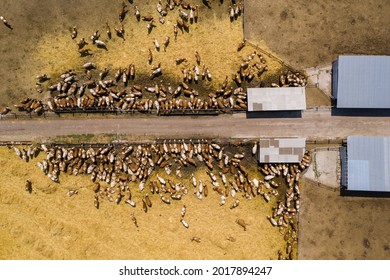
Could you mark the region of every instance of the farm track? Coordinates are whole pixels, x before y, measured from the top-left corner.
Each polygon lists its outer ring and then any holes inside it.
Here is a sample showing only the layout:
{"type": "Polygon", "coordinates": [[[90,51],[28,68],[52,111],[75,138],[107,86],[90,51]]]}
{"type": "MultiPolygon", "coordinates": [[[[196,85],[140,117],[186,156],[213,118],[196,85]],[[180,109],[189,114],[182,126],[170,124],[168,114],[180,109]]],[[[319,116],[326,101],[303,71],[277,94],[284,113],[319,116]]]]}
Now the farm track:
{"type": "Polygon", "coordinates": [[[20,120],[1,120],[0,125],[0,141],[26,141],[42,139],[66,135],[95,134],[93,135],[106,134],[131,135],[135,137],[149,138],[162,137],[183,137],[187,138],[194,137],[224,137],[228,138],[273,137],[342,138],[352,135],[390,135],[389,117],[349,117],[331,116],[330,112],[323,112],[304,112],[301,118],[246,118],[246,114],[240,114],[196,117],[192,116],[168,117],[151,117],[113,118],[72,119],[72,118],[20,120]]]}

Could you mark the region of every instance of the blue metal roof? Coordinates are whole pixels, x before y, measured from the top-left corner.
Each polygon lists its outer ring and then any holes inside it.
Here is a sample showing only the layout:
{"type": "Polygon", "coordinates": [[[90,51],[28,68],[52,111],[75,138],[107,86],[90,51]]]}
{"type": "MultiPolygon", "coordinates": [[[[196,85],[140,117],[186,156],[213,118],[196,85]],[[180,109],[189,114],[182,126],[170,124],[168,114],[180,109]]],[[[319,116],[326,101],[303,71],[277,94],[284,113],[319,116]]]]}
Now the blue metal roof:
{"type": "Polygon", "coordinates": [[[369,191],[383,191],[390,192],[390,137],[357,136],[349,136],[347,140],[348,166],[347,170],[348,174],[348,190],[369,191]]]}
{"type": "Polygon", "coordinates": [[[334,70],[338,73],[333,77],[337,76],[337,85],[334,89],[337,96],[337,108],[379,108],[386,109],[390,108],[390,56],[339,56],[337,65],[334,70]]]}

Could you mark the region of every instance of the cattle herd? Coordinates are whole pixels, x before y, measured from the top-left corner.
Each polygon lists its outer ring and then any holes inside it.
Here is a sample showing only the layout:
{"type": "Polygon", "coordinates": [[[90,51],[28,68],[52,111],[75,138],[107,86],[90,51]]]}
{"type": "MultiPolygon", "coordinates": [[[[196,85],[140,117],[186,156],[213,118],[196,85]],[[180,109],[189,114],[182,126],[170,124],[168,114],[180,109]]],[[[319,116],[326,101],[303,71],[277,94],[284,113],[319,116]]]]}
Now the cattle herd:
{"type": "MultiPolygon", "coordinates": [[[[262,54],[254,50],[237,68],[237,72],[227,76],[218,88],[206,90],[198,87],[205,83],[210,82],[213,78],[211,66],[202,60],[202,50],[191,50],[186,57],[178,57],[171,63],[176,63],[177,70],[183,74],[179,81],[164,81],[164,69],[160,62],[154,63],[154,52],[160,52],[161,46],[165,52],[171,43],[170,37],[176,39],[180,32],[190,32],[191,26],[198,23],[198,17],[201,17],[200,6],[183,0],[162,0],[156,2],[156,10],[152,13],[143,13],[142,9],[131,2],[127,3],[123,2],[119,10],[119,25],[113,28],[118,37],[125,39],[125,29],[124,20],[126,16],[134,16],[140,24],[145,23],[145,32],[152,34],[159,24],[164,24],[168,14],[176,14],[176,19],[173,25],[172,34],[164,34],[165,40],[160,44],[155,37],[150,36],[150,46],[145,60],[150,66],[150,73],[137,72],[138,67],[134,63],[130,63],[116,69],[110,69],[104,66],[99,66],[91,61],[81,63],[78,70],[69,69],[65,71],[58,77],[51,77],[47,74],[37,75],[35,87],[39,94],[46,94],[44,99],[30,98],[23,98],[14,106],[17,110],[32,113],[41,114],[47,111],[60,112],[76,111],[81,112],[99,111],[126,112],[151,112],[159,114],[182,113],[194,114],[211,111],[222,113],[236,110],[243,111],[247,109],[247,102],[246,85],[256,77],[260,78],[268,69],[267,62],[262,54]]],[[[111,28],[107,21],[102,35],[98,29],[88,38],[79,38],[79,32],[76,26],[71,28],[71,37],[78,51],[82,57],[89,57],[91,53],[90,45],[109,51],[112,35],[111,28]]],[[[281,74],[278,82],[267,85],[272,87],[287,86],[306,86],[306,79],[303,74],[293,71],[288,71],[281,74]]],[[[228,13],[231,21],[238,19],[243,13],[244,6],[242,0],[231,0],[228,13]]],[[[203,0],[200,4],[212,9],[214,3],[210,1],[203,0]]],[[[244,39],[237,47],[237,53],[247,46],[244,39]]],[[[11,107],[5,107],[0,114],[5,115],[11,111],[11,107]]],[[[259,86],[266,86],[262,81],[259,86]]]]}
{"type": "MultiPolygon", "coordinates": [[[[187,208],[181,198],[191,195],[202,201],[209,196],[218,196],[219,207],[229,207],[232,211],[247,201],[257,200],[270,206],[269,214],[264,218],[283,235],[286,242],[285,252],[278,251],[278,259],[294,259],[298,232],[298,214],[300,207],[299,178],[310,162],[310,154],[306,152],[301,162],[296,164],[261,164],[255,165],[259,142],[235,142],[220,144],[208,139],[187,140],[169,139],[139,144],[105,144],[77,145],[35,144],[28,146],[8,145],[25,162],[38,157],[37,167],[55,184],[60,184],[62,173],[74,176],[89,176],[91,183],[86,187],[91,196],[91,206],[98,209],[106,203],[123,204],[130,208],[141,208],[146,214],[154,203],[171,204],[182,204],[178,222],[186,228],[197,226],[186,221],[187,208]]],[[[45,74],[36,76],[36,89],[38,93],[47,95],[45,99],[25,98],[13,106],[18,110],[40,115],[45,112],[77,112],[106,111],[123,113],[136,112],[164,114],[181,113],[221,112],[242,111],[247,109],[247,85],[256,77],[260,77],[269,70],[266,59],[257,49],[241,61],[234,74],[226,76],[217,89],[206,90],[199,86],[213,81],[212,65],[208,65],[202,58],[202,49],[190,50],[186,56],[176,57],[172,62],[180,75],[180,80],[165,79],[164,63],[154,61],[156,52],[168,52],[181,33],[188,32],[201,16],[202,7],[212,8],[216,1],[202,0],[200,5],[181,0],[162,0],[156,2],[156,12],[147,14],[131,1],[122,4],[118,13],[119,24],[112,28],[117,37],[126,40],[125,18],[131,12],[139,23],[145,25],[145,31],[150,35],[150,46],[146,45],[147,55],[145,62],[150,68],[150,73],[141,72],[136,64],[131,62],[116,69],[99,65],[91,60],[86,60],[91,55],[91,46],[109,51],[113,35],[109,23],[105,22],[105,35],[96,30],[88,39],[80,37],[78,27],[72,26],[70,36],[83,60],[78,70],[68,69],[55,78],[45,74]],[[177,15],[171,34],[164,34],[165,40],[160,43],[153,35],[160,24],[165,24],[168,13],[177,15]]],[[[302,73],[287,70],[279,75],[279,80],[267,86],[278,87],[306,86],[306,78],[302,73]]],[[[232,0],[227,12],[232,23],[242,15],[244,8],[242,0],[232,0]]],[[[40,182],[25,178],[25,190],[31,194],[40,182]]],[[[249,231],[252,226],[239,217],[234,226],[249,231]]],[[[237,53],[248,47],[245,38],[237,46],[237,53]]],[[[133,210],[129,218],[136,227],[140,227],[133,210]]],[[[68,197],[78,195],[80,189],[68,189],[68,197]]],[[[0,114],[6,116],[12,109],[7,106],[0,114]]],[[[4,17],[0,18],[9,29],[13,28],[4,17]]],[[[201,242],[200,236],[194,236],[190,241],[201,242]]],[[[228,240],[234,242],[235,238],[229,235],[228,240]]],[[[262,81],[259,86],[266,86],[262,81]]]]}
{"type": "MultiPolygon", "coordinates": [[[[256,170],[250,169],[250,163],[257,154],[258,145],[257,141],[250,147],[242,142],[222,145],[207,139],[199,140],[166,140],[152,143],[131,145],[127,144],[79,145],[33,145],[24,147],[10,146],[20,158],[26,161],[38,156],[40,152],[44,152],[44,158],[37,163],[40,170],[55,183],[60,183],[60,174],[64,173],[75,176],[89,176],[91,180],[90,191],[94,206],[99,209],[103,203],[125,204],[131,208],[140,207],[146,212],[152,205],[152,201],[166,204],[179,203],[184,195],[192,195],[201,201],[211,195],[219,196],[218,202],[221,207],[229,207],[232,211],[248,200],[257,200],[274,205],[267,218],[272,226],[277,227],[286,240],[286,253],[279,252],[279,258],[293,258],[292,248],[297,240],[298,226],[297,216],[300,206],[299,177],[310,163],[310,156],[307,151],[299,164],[259,164],[256,170]],[[195,171],[203,166],[206,170],[204,176],[195,171]],[[141,197],[132,195],[141,193],[141,197]]],[[[185,220],[187,206],[183,205],[179,222],[186,228],[190,226],[185,220]]],[[[27,179],[25,188],[30,194],[36,183],[27,179]]],[[[236,223],[245,230],[251,230],[243,219],[238,219],[236,223]]],[[[66,195],[72,196],[78,193],[78,189],[70,189],[66,195]]],[[[139,226],[133,212],[131,219],[137,227],[139,226]]]]}

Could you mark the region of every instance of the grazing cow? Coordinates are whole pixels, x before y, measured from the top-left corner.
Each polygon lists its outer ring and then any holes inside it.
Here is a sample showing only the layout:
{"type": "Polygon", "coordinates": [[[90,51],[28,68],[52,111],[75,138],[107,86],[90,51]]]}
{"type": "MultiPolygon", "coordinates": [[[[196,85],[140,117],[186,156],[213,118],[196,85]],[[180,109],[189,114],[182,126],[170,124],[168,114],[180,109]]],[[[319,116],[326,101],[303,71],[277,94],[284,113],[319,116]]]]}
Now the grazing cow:
{"type": "Polygon", "coordinates": [[[210,0],[202,0],[203,4],[209,8],[210,10],[211,8],[211,4],[210,0]]]}
{"type": "Polygon", "coordinates": [[[98,30],[96,31],[95,31],[91,37],[90,37],[92,42],[93,42],[94,45],[95,43],[95,41],[100,37],[99,30],[98,30]]]}
{"type": "Polygon", "coordinates": [[[0,114],[1,115],[6,115],[11,111],[10,107],[8,107],[4,108],[4,109],[0,114]]]}
{"type": "Polygon", "coordinates": [[[125,30],[124,32],[124,27],[122,21],[121,24],[120,28],[114,28],[118,37],[123,38],[121,39],[125,40],[124,36],[125,30]]]}
{"type": "Polygon", "coordinates": [[[109,27],[108,22],[106,22],[106,32],[109,39],[111,39],[112,36],[110,26],[109,27]]]}
{"type": "Polygon", "coordinates": [[[147,193],[145,196],[145,200],[147,207],[150,207],[148,208],[152,207],[152,203],[147,193]]]}
{"type": "Polygon", "coordinates": [[[195,51],[196,64],[197,63],[199,66],[200,62],[200,56],[198,51],[195,51]]]}
{"type": "Polygon", "coordinates": [[[30,179],[27,179],[25,183],[25,190],[31,194],[32,192],[32,184],[30,179]]]}
{"type": "Polygon", "coordinates": [[[196,6],[192,6],[191,8],[194,12],[194,18],[196,24],[198,21],[199,12],[198,11],[199,5],[194,5],[196,6]]]}
{"type": "Polygon", "coordinates": [[[190,10],[189,16],[190,20],[191,25],[194,21],[194,11],[191,7],[190,9],[190,10]]]}
{"type": "Polygon", "coordinates": [[[12,30],[13,30],[13,28],[7,20],[2,16],[0,16],[0,20],[3,22],[6,27],[12,30]]]}
{"type": "Polygon", "coordinates": [[[187,59],[185,58],[177,58],[176,61],[177,66],[178,65],[184,62],[187,62],[187,59]]]}
{"type": "Polygon", "coordinates": [[[136,217],[135,218],[134,214],[131,214],[131,219],[136,227],[138,228],[138,225],[136,217]]]}
{"type": "Polygon", "coordinates": [[[144,199],[142,199],[143,207],[144,212],[147,213],[148,208],[146,203],[144,199]]]}
{"type": "Polygon", "coordinates": [[[100,80],[103,81],[104,79],[107,75],[109,71],[107,68],[103,68],[105,69],[103,71],[99,73],[100,80]]]}
{"type": "Polygon", "coordinates": [[[36,76],[36,78],[38,82],[43,82],[50,79],[47,74],[44,74],[36,76]]]}
{"type": "Polygon", "coordinates": [[[166,23],[165,22],[165,18],[162,16],[159,17],[159,22],[162,24],[166,23]]]}
{"type": "Polygon", "coordinates": [[[152,18],[151,22],[150,20],[147,26],[148,34],[150,34],[154,26],[155,27],[157,26],[154,24],[154,20],[152,18]]]}
{"type": "Polygon", "coordinates": [[[197,237],[193,237],[192,239],[191,237],[191,241],[196,241],[194,242],[200,243],[201,242],[201,238],[197,237]]]}
{"type": "Polygon", "coordinates": [[[123,22],[124,19],[126,14],[128,12],[127,8],[126,10],[127,5],[123,3],[122,6],[122,7],[119,13],[119,18],[120,22],[123,22]]]}
{"type": "Polygon", "coordinates": [[[81,49],[83,50],[78,50],[78,53],[79,51],[81,57],[89,56],[93,55],[92,54],[90,49],[81,49]]]}
{"type": "Polygon", "coordinates": [[[179,10],[179,14],[182,19],[186,21],[188,20],[188,14],[187,13],[180,9],[179,10]]]}
{"type": "Polygon", "coordinates": [[[170,42],[170,37],[168,36],[166,36],[166,38],[163,44],[164,48],[164,51],[166,51],[166,49],[168,46],[170,42]]]}
{"type": "Polygon", "coordinates": [[[233,209],[239,206],[240,201],[237,199],[230,208],[231,209],[233,209]]]}
{"type": "Polygon", "coordinates": [[[142,16],[142,20],[145,21],[152,21],[153,20],[153,16],[142,16]]]}
{"type": "Polygon", "coordinates": [[[244,231],[246,231],[246,227],[249,225],[242,219],[238,219],[237,218],[236,223],[242,227],[243,227],[244,231]]]}
{"type": "Polygon", "coordinates": [[[135,76],[135,66],[132,64],[130,64],[129,69],[130,69],[129,73],[130,75],[129,74],[130,79],[134,80],[135,76]]]}
{"type": "Polygon", "coordinates": [[[153,79],[157,76],[161,75],[162,74],[162,70],[160,66],[156,67],[153,71],[152,69],[152,72],[150,76],[151,79],[153,79]]]}
{"type": "Polygon", "coordinates": [[[67,196],[70,197],[76,194],[78,194],[78,191],[76,190],[70,190],[67,192],[67,196]]]}
{"type": "Polygon", "coordinates": [[[140,21],[140,17],[141,17],[139,8],[140,7],[136,6],[134,7],[135,11],[134,13],[137,20],[138,21],[140,21]]]}
{"type": "Polygon", "coordinates": [[[187,222],[182,218],[180,220],[182,224],[185,228],[189,228],[189,226],[187,222]]]}
{"type": "Polygon", "coordinates": [[[181,210],[181,216],[183,219],[186,213],[186,206],[184,203],[183,206],[181,210]]]}
{"type": "Polygon", "coordinates": [[[238,46],[237,51],[239,51],[245,47],[246,45],[246,39],[244,39],[244,40],[240,42],[238,46]]]}
{"type": "Polygon", "coordinates": [[[258,145],[257,141],[256,141],[253,146],[252,149],[252,155],[256,155],[258,147],[258,145]]]}
{"type": "Polygon", "coordinates": [[[212,78],[212,76],[210,71],[207,66],[205,70],[206,72],[207,78],[210,82],[212,78]]]}
{"type": "Polygon", "coordinates": [[[155,39],[154,37],[153,42],[157,51],[160,51],[160,46],[156,38],[155,39]]]}
{"type": "Polygon", "coordinates": [[[94,199],[94,205],[96,209],[99,209],[99,205],[100,205],[99,201],[99,197],[95,194],[94,199]]]}
{"type": "Polygon", "coordinates": [[[149,47],[148,52],[148,60],[149,64],[151,64],[153,60],[153,55],[151,50],[149,47]]]}
{"type": "Polygon", "coordinates": [[[177,18],[176,24],[178,28],[182,31],[183,34],[184,32],[183,27],[184,29],[184,23],[182,19],[181,18],[177,18]]]}
{"type": "Polygon", "coordinates": [[[161,0],[159,0],[159,1],[156,6],[157,12],[161,14],[162,10],[162,5],[161,0]]]}
{"type": "Polygon", "coordinates": [[[73,26],[71,36],[72,39],[75,39],[76,38],[78,33],[77,30],[76,26],[73,26]]]}
{"type": "Polygon", "coordinates": [[[82,49],[85,45],[89,44],[85,41],[85,38],[81,38],[77,43],[79,49],[82,49]]]}
{"type": "Polygon", "coordinates": [[[229,11],[230,19],[232,22],[235,18],[235,15],[234,6],[229,6],[229,11]]]}
{"type": "Polygon", "coordinates": [[[86,63],[83,65],[83,68],[87,70],[92,69],[96,69],[96,65],[94,63],[90,62],[86,63]]]}
{"type": "Polygon", "coordinates": [[[175,23],[173,27],[174,27],[174,32],[175,42],[177,39],[178,31],[177,27],[179,26],[175,23]]]}
{"type": "Polygon", "coordinates": [[[160,195],[161,199],[164,203],[169,204],[171,203],[169,199],[165,197],[161,194],[160,195]]]}

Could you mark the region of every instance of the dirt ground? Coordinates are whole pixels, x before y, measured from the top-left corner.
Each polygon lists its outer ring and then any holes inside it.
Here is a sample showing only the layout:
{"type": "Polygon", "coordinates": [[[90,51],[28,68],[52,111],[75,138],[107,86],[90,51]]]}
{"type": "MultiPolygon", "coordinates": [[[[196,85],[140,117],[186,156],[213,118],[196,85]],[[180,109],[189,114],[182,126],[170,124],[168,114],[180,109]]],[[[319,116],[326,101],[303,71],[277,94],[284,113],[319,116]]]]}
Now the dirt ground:
{"type": "Polygon", "coordinates": [[[324,106],[331,106],[331,102],[330,97],[325,94],[324,92],[317,88],[313,87],[309,88],[306,88],[306,105],[307,109],[315,107],[324,106]]]}
{"type": "Polygon", "coordinates": [[[328,151],[324,149],[317,150],[311,165],[306,172],[301,183],[302,189],[302,209],[300,215],[299,259],[372,259],[376,260],[383,259],[390,260],[390,239],[388,235],[390,228],[390,219],[385,215],[390,209],[389,198],[340,197],[340,191],[339,174],[340,170],[337,148],[333,147],[328,151]]]}
{"type": "MultiPolygon", "coordinates": [[[[36,167],[37,161],[45,157],[44,153],[27,163],[17,157],[14,152],[5,147],[0,147],[0,164],[2,168],[0,179],[0,259],[169,259],[277,259],[278,250],[285,251],[286,243],[276,227],[272,227],[266,216],[272,212],[271,207],[277,202],[274,196],[268,204],[260,197],[247,201],[242,198],[239,208],[229,209],[233,201],[229,198],[224,206],[219,206],[219,195],[209,190],[209,197],[199,200],[190,192],[180,201],[173,201],[171,205],[163,204],[159,197],[148,192],[153,204],[145,214],[140,204],[142,194],[134,184],[133,198],[139,206],[133,208],[123,202],[118,205],[101,200],[101,204],[98,210],[94,207],[93,193],[89,176],[71,176],[61,173],[60,184],[54,183],[36,167]],[[183,203],[188,207],[185,218],[189,225],[187,230],[180,222],[180,214],[183,203]],[[29,177],[33,184],[33,191],[30,195],[24,188],[24,180],[29,177]],[[246,231],[234,222],[238,218],[242,218],[249,224],[246,231]],[[132,212],[138,220],[139,228],[136,228],[130,218],[132,212]],[[79,191],[78,195],[68,197],[67,192],[71,188],[79,191]],[[202,238],[200,243],[190,241],[194,237],[202,238]],[[227,237],[235,237],[235,242],[227,241],[227,237]]],[[[206,176],[204,168],[199,168],[194,175],[199,178],[206,176]]],[[[189,186],[189,179],[184,177],[183,182],[189,186]]]]}
{"type": "Polygon", "coordinates": [[[339,191],[324,185],[319,185],[308,179],[304,179],[301,183],[302,203],[300,215],[300,238],[298,244],[298,255],[299,259],[319,260],[342,260],[346,259],[351,260],[390,260],[390,239],[389,235],[390,227],[390,217],[384,213],[389,213],[390,209],[389,199],[383,198],[375,198],[341,197],[339,191]]]}
{"type": "Polygon", "coordinates": [[[312,180],[333,188],[340,188],[340,171],[339,152],[339,148],[335,148],[328,150],[324,149],[322,150],[318,149],[318,150],[312,153],[312,163],[305,173],[305,177],[312,180]]]}
{"type": "Polygon", "coordinates": [[[260,41],[280,57],[293,66],[301,69],[331,63],[338,55],[345,54],[390,55],[390,1],[384,0],[352,1],[348,0],[334,1],[329,0],[323,1],[315,1],[295,0],[286,2],[282,0],[266,1],[246,0],[245,31],[245,37],[251,40],[260,41]]]}
{"type": "MultiPolygon", "coordinates": [[[[199,6],[199,18],[197,23],[190,24],[189,32],[179,30],[177,40],[174,39],[173,28],[179,13],[178,8],[168,12],[163,25],[159,21],[156,6],[158,0],[134,0],[132,5],[127,1],[128,11],[123,22],[125,33],[124,40],[116,35],[114,29],[120,27],[119,16],[122,0],[111,1],[107,0],[85,1],[49,0],[44,2],[36,0],[28,1],[19,1],[3,0],[1,11],[15,29],[11,30],[1,24],[0,29],[0,50],[2,54],[2,65],[0,75],[3,79],[0,85],[0,107],[17,104],[22,98],[29,97],[44,99],[49,96],[45,93],[48,86],[55,84],[60,80],[59,75],[69,69],[74,69],[78,74],[83,72],[82,66],[87,62],[94,62],[101,71],[106,67],[110,71],[107,78],[112,78],[119,67],[125,68],[131,63],[135,65],[136,73],[134,84],[150,87],[161,80],[166,86],[169,82],[175,89],[182,79],[181,68],[195,66],[195,51],[199,52],[201,59],[200,68],[204,64],[211,70],[212,81],[200,81],[198,85],[190,84],[194,89],[205,95],[218,89],[228,75],[228,85],[234,85],[231,76],[238,70],[240,65],[255,49],[249,45],[237,53],[237,46],[243,40],[242,16],[231,22],[229,16],[229,1],[214,1],[210,10],[199,0],[189,1],[199,6]],[[134,12],[134,5],[138,5],[142,16],[152,15],[155,19],[155,28],[148,34],[146,21],[137,21],[134,12]],[[35,88],[35,76],[47,73],[51,79],[43,84],[44,92],[39,94],[35,88]],[[100,39],[106,42],[107,50],[96,48],[89,38],[98,29],[101,35],[100,39]],[[75,42],[83,37],[90,43],[83,49],[90,49],[91,55],[81,57],[75,42]],[[163,75],[153,81],[149,79],[152,66],[161,63],[163,75]],[[78,36],[74,41],[71,37],[71,29],[74,25],[78,28],[78,36]],[[188,62],[177,67],[175,58],[187,58],[188,62]],[[170,42],[165,53],[162,46],[166,36],[170,36],[170,42]],[[110,26],[113,39],[108,39],[105,26],[107,21],[110,26]],[[153,42],[154,37],[158,40],[162,50],[156,52],[153,42]],[[148,65],[148,49],[152,50],[154,62],[148,65]]],[[[256,76],[247,86],[258,86],[262,78],[267,83],[278,82],[276,75],[285,68],[278,62],[264,55],[269,69],[261,78],[256,76]]],[[[95,78],[100,71],[91,71],[95,78]]]]}

